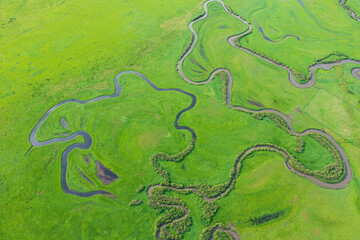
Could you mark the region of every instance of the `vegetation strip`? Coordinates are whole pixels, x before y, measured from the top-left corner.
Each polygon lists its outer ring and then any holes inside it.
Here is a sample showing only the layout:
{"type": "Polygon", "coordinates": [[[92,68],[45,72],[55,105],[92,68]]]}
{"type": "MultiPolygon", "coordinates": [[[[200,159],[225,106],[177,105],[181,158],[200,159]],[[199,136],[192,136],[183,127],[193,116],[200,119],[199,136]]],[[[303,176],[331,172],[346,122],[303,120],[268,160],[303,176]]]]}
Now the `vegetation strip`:
{"type": "Polygon", "coordinates": [[[118,81],[121,76],[127,74],[133,74],[140,77],[148,84],[154,89],[161,92],[166,91],[171,91],[180,92],[191,97],[192,98],[192,102],[190,106],[180,111],[177,115],[174,124],[175,128],[179,130],[187,130],[191,132],[194,140],[197,136],[192,128],[185,126],[179,126],[178,122],[182,114],[187,111],[191,109],[195,106],[196,102],[196,97],[192,94],[180,89],[172,88],[159,88],[152,83],[148,78],[140,73],[133,71],[124,71],[119,73],[115,76],[114,81],[115,89],[113,95],[105,95],[101,96],[85,101],[80,100],[76,99],[72,99],[63,101],[57,104],[48,110],[34,128],[30,134],[30,141],[32,145],[36,147],[45,146],[54,143],[65,142],[70,141],[80,136],[84,138],[85,142],[83,143],[76,143],[71,145],[66,148],[62,154],[61,159],[61,185],[65,193],[72,194],[81,197],[90,197],[97,194],[106,195],[113,195],[108,192],[102,190],[98,190],[87,192],[82,192],[70,189],[67,183],[66,174],[67,174],[68,156],[72,150],[77,149],[89,149],[92,144],[92,137],[86,132],[82,131],[78,131],[69,136],[62,138],[55,138],[40,142],[36,140],[36,134],[42,124],[51,113],[58,108],[63,105],[67,103],[74,102],[81,104],[85,104],[99,101],[105,99],[109,99],[114,98],[120,96],[122,89],[118,81]]]}
{"type": "MultiPolygon", "coordinates": [[[[192,186],[187,187],[179,186],[175,184],[158,184],[150,186],[147,190],[147,194],[152,201],[161,206],[168,207],[172,207],[177,208],[183,211],[182,215],[168,222],[165,222],[157,226],[156,233],[156,237],[160,239],[162,229],[175,221],[188,217],[189,217],[189,211],[182,202],[174,201],[168,198],[164,195],[159,195],[156,193],[163,202],[160,202],[154,197],[153,190],[170,189],[177,192],[184,191],[190,191],[201,197],[205,201],[212,202],[225,196],[230,192],[235,184],[236,180],[239,175],[242,161],[243,161],[250,155],[257,151],[267,151],[276,152],[283,156],[286,160],[284,163],[287,168],[291,171],[297,174],[305,177],[311,180],[317,184],[321,186],[320,184],[328,184],[330,183],[325,183],[312,176],[305,175],[305,174],[293,168],[289,163],[295,159],[285,150],[278,146],[270,144],[259,144],[249,148],[242,152],[237,158],[235,162],[233,167],[230,172],[230,177],[229,181],[225,184],[225,188],[221,189],[221,188],[215,190],[215,195],[210,197],[203,193],[198,187],[192,186]]],[[[329,188],[336,188],[331,183],[329,188]]],[[[229,235],[234,236],[234,231],[229,235]]],[[[211,233],[213,234],[215,230],[211,233]]]]}
{"type": "Polygon", "coordinates": [[[212,230],[211,234],[211,238],[209,239],[213,240],[214,239],[213,234],[214,236],[215,231],[219,230],[225,232],[229,233],[231,237],[235,240],[240,240],[240,236],[235,231],[223,228],[219,226],[215,226],[212,230]]]}
{"type": "Polygon", "coordinates": [[[161,240],[160,235],[162,229],[173,222],[189,216],[189,211],[186,207],[181,204],[176,204],[162,203],[157,200],[154,196],[152,191],[155,189],[170,189],[178,192],[181,191],[190,191],[196,194],[206,201],[212,202],[225,196],[230,192],[234,185],[238,176],[240,171],[241,163],[246,157],[257,151],[269,151],[276,152],[280,154],[286,158],[285,164],[290,171],[298,172],[290,166],[289,161],[291,158],[290,154],[285,150],[277,146],[269,144],[260,144],[255,146],[254,146],[247,149],[240,154],[236,160],[234,165],[230,172],[230,179],[226,184],[224,189],[217,192],[215,196],[211,197],[204,195],[202,191],[198,190],[198,188],[190,186],[191,187],[173,186],[163,185],[159,184],[153,185],[148,188],[146,192],[150,199],[159,205],[167,207],[173,207],[181,209],[184,213],[180,216],[174,219],[170,222],[166,222],[158,226],[156,233],[156,237],[161,240]]]}
{"type": "Polygon", "coordinates": [[[213,225],[205,228],[202,232],[200,236],[200,240],[212,240],[214,239],[214,235],[216,231],[220,231],[228,233],[234,240],[240,240],[240,237],[236,229],[230,224],[227,226],[221,223],[217,223],[213,225]]]}

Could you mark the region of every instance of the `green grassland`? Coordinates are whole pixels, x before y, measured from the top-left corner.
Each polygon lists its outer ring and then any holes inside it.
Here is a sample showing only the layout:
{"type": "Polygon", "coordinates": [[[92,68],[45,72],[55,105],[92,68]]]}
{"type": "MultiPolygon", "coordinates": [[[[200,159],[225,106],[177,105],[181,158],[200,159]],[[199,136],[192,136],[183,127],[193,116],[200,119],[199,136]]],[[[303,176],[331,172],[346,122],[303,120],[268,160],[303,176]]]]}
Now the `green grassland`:
{"type": "MultiPolygon", "coordinates": [[[[93,144],[89,150],[75,150],[70,153],[67,177],[70,188],[81,191],[106,190],[118,197],[112,198],[101,196],[82,198],[64,193],[60,184],[60,156],[66,147],[83,139],[40,147],[30,147],[29,133],[47,110],[61,101],[74,98],[85,100],[113,92],[113,78],[119,71],[132,70],[141,72],[158,86],[181,88],[197,96],[197,105],[181,117],[180,124],[194,129],[198,137],[194,150],[180,162],[159,162],[168,171],[172,182],[186,185],[199,183],[213,185],[226,182],[235,159],[240,152],[258,143],[272,143],[284,148],[310,170],[321,170],[333,161],[331,155],[316,141],[308,136],[303,137],[305,147],[302,153],[295,152],[296,138],[280,128],[270,119],[258,120],[248,114],[227,108],[223,100],[223,84],[218,76],[206,85],[196,86],[186,83],[176,71],[176,63],[192,38],[187,24],[203,12],[202,1],[189,0],[179,1],[70,1],[58,1],[45,2],[29,1],[0,1],[0,122],[1,126],[0,157],[0,239],[152,239],[156,221],[162,214],[147,205],[149,198],[145,191],[135,192],[140,185],[149,186],[163,181],[150,164],[150,157],[159,151],[174,155],[186,148],[191,140],[190,132],[176,130],[173,124],[177,113],[191,104],[191,99],[179,93],[155,91],[137,76],[124,76],[119,79],[124,91],[120,97],[83,105],[73,103],[65,104],[50,115],[39,130],[37,139],[41,141],[83,130],[92,136],[93,144]],[[96,176],[95,160],[100,161],[118,175],[119,179],[106,186],[96,176]],[[95,184],[89,184],[77,171],[83,171],[95,184]],[[138,206],[129,206],[129,202],[135,199],[144,201],[138,206]],[[65,119],[69,126],[64,128],[60,119],[65,119]],[[84,155],[90,157],[89,165],[84,160],[84,155]]],[[[184,233],[183,239],[198,239],[204,228],[217,222],[234,225],[243,239],[354,239],[359,235],[355,227],[360,221],[359,134],[359,117],[360,81],[351,75],[352,63],[335,67],[328,71],[316,71],[317,84],[309,89],[298,89],[290,84],[286,71],[231,46],[226,41],[228,36],[245,32],[247,26],[225,12],[219,3],[209,3],[209,19],[197,22],[194,27],[200,36],[193,52],[183,62],[184,75],[195,81],[204,81],[215,68],[228,68],[234,79],[231,95],[231,103],[253,109],[260,109],[246,100],[255,101],[267,108],[274,108],[290,116],[295,130],[302,131],[308,128],[323,129],[337,140],[348,156],[353,172],[353,178],[348,187],[341,190],[324,189],[286,169],[283,157],[275,153],[258,152],[245,159],[233,190],[226,196],[214,202],[219,207],[210,224],[201,218],[200,198],[194,194],[182,195],[171,192],[167,195],[180,197],[189,209],[192,222],[190,230],[184,233]],[[281,211],[280,217],[259,225],[251,224],[250,220],[281,211]]],[[[356,59],[360,58],[358,25],[340,5],[337,0],[304,1],[305,9],[296,1],[240,1],[228,0],[224,3],[254,26],[252,33],[239,40],[241,45],[283,63],[298,72],[306,75],[310,64],[333,53],[340,53],[356,59]],[[269,38],[278,39],[287,34],[296,34],[302,39],[288,38],[276,43],[270,43],[263,39],[253,20],[261,25],[269,38]]],[[[357,1],[347,0],[346,4],[355,10],[360,8],[357,1]]]]}

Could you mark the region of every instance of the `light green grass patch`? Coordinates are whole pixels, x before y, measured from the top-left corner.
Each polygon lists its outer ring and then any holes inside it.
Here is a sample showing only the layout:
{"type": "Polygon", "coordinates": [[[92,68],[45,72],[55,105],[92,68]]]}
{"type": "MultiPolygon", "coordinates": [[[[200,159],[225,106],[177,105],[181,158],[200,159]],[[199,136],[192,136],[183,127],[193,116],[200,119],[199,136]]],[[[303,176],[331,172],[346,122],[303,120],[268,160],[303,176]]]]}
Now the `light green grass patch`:
{"type": "MultiPolygon", "coordinates": [[[[101,196],[85,198],[64,194],[60,184],[60,155],[69,144],[84,141],[78,138],[70,142],[30,148],[29,133],[47,110],[62,100],[77,98],[83,100],[112,93],[114,74],[124,70],[134,70],[143,73],[158,86],[180,88],[195,94],[198,100],[196,107],[181,118],[179,123],[194,128],[199,137],[193,152],[180,163],[160,163],[170,174],[171,180],[178,183],[200,183],[214,184],[226,181],[232,164],[240,151],[260,142],[277,143],[294,154],[295,140],[267,120],[256,120],[245,114],[230,110],[223,104],[222,83],[217,79],[205,86],[194,86],[183,81],[176,70],[176,63],[191,38],[187,23],[203,13],[202,1],[187,0],[177,1],[110,0],[106,1],[13,1],[5,0],[0,2],[0,122],[1,126],[0,157],[0,238],[11,239],[152,239],[155,221],[159,216],[146,204],[149,199],[145,192],[135,193],[139,185],[159,184],[162,180],[150,165],[150,158],[155,152],[177,153],[187,146],[191,137],[187,131],[176,131],[172,125],[177,112],[189,105],[189,99],[178,94],[158,93],[136,79],[129,77],[120,98],[83,106],[69,104],[53,113],[40,131],[38,139],[43,140],[79,130],[89,131],[94,140],[93,145],[88,151],[74,150],[69,157],[68,181],[70,186],[78,190],[105,189],[117,195],[117,200],[101,196]],[[97,158],[120,177],[113,183],[105,186],[97,179],[94,162],[97,158]],[[144,203],[135,207],[127,206],[132,199],[140,199],[144,203]],[[77,172],[81,169],[96,185],[91,185],[77,172]],[[69,122],[68,131],[61,126],[60,121],[63,117],[69,122]],[[90,165],[84,163],[84,154],[92,156],[90,165]]],[[[221,206],[213,222],[234,223],[243,239],[356,239],[358,233],[354,225],[359,222],[359,148],[349,143],[343,142],[354,174],[348,188],[337,191],[322,189],[311,182],[288,171],[283,164],[284,159],[275,153],[257,153],[245,161],[234,190],[225,198],[216,202],[221,206]],[[247,222],[250,217],[256,217],[283,209],[287,210],[283,218],[258,227],[249,226],[247,222]]],[[[246,26],[236,19],[226,14],[218,3],[210,3],[209,8],[211,17],[194,25],[199,33],[199,41],[190,57],[209,70],[200,74],[193,72],[192,68],[199,70],[188,58],[184,63],[184,73],[195,81],[204,80],[215,67],[227,67],[234,76],[232,103],[251,108],[256,108],[245,101],[251,98],[267,106],[292,115],[297,131],[311,127],[324,128],[334,119],[321,116],[321,122],[295,110],[306,103],[317,90],[312,88],[302,90],[294,88],[288,81],[286,72],[230,46],[226,40],[228,36],[245,31],[246,26]],[[208,60],[201,55],[201,43],[208,60]],[[225,25],[229,28],[218,28],[225,25]]],[[[336,1],[304,1],[308,11],[303,11],[298,1],[242,1],[228,0],[224,2],[241,16],[252,22],[252,18],[261,23],[269,37],[276,38],[289,33],[298,34],[305,43],[301,45],[294,39],[286,39],[274,47],[264,41],[257,31],[245,38],[247,46],[289,62],[295,69],[306,72],[308,66],[329,51],[343,51],[353,56],[358,55],[358,41],[358,25],[336,1]],[[335,34],[326,34],[314,21],[309,12],[318,19],[321,26],[339,31],[335,34]]],[[[318,86],[351,105],[358,106],[359,87],[345,66],[343,74],[338,69],[324,73],[319,70],[320,80],[318,86]]],[[[202,221],[196,196],[192,194],[182,197],[191,211],[193,225],[183,239],[197,239],[205,225],[202,221]]],[[[297,157],[308,167],[321,168],[327,161],[311,155],[326,157],[326,152],[305,138],[305,151],[297,157]]],[[[350,124],[349,129],[356,136],[358,125],[350,124]]],[[[339,142],[344,140],[329,130],[339,142]]]]}
{"type": "Polygon", "coordinates": [[[321,89],[320,89],[310,101],[303,107],[303,111],[318,121],[325,126],[338,134],[346,139],[353,140],[355,136],[358,136],[360,132],[359,131],[358,124],[360,120],[360,115],[359,110],[336,97],[321,89]]]}

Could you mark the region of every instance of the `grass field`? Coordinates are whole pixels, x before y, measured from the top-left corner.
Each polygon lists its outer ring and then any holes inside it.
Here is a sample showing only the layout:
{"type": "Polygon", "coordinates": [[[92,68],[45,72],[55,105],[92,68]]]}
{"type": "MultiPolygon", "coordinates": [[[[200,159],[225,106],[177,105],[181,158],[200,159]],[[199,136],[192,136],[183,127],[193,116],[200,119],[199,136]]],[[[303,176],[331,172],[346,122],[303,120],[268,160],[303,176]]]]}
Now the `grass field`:
{"type": "MultiPolygon", "coordinates": [[[[184,185],[195,184],[217,185],[228,181],[231,168],[240,152],[259,143],[270,143],[284,148],[310,170],[320,171],[333,162],[331,154],[314,139],[304,136],[304,152],[296,152],[296,138],[280,128],[270,119],[257,120],[249,114],[227,108],[223,100],[223,84],[218,76],[206,85],[195,86],[185,82],[176,71],[176,63],[192,39],[187,24],[201,14],[203,1],[190,0],[180,1],[83,1],[6,1],[0,1],[0,116],[1,131],[0,152],[0,239],[152,239],[157,221],[164,214],[148,206],[149,198],[145,190],[137,193],[138,187],[158,184],[163,180],[150,164],[150,157],[159,152],[177,154],[187,147],[192,139],[188,131],[175,129],[174,122],[177,113],[190,105],[191,99],[183,94],[172,92],[157,92],[138,77],[129,75],[119,78],[124,90],[120,97],[82,105],[74,103],[65,104],[52,113],[39,130],[37,137],[39,141],[65,136],[81,130],[90,133],[94,143],[89,150],[75,150],[70,153],[67,180],[70,188],[80,191],[106,190],[118,197],[95,196],[86,198],[65,194],[61,187],[61,154],[70,144],[84,141],[80,137],[68,142],[56,143],[41,147],[32,147],[29,138],[30,132],[48,109],[63,100],[75,98],[85,100],[114,92],[113,79],[119,71],[132,70],[145,74],[156,86],[164,88],[179,88],[196,95],[197,105],[181,117],[179,124],[193,128],[198,136],[194,150],[180,162],[159,162],[170,175],[171,182],[184,185]],[[106,186],[97,177],[95,160],[100,161],[120,178],[106,186]],[[128,206],[135,198],[143,201],[139,206],[128,206]],[[95,185],[83,179],[80,169],[95,185]]],[[[215,201],[219,208],[209,224],[202,218],[201,198],[194,194],[182,195],[172,192],[166,195],[180,197],[190,211],[192,225],[183,235],[182,239],[198,239],[203,229],[218,222],[225,224],[231,223],[239,232],[241,239],[356,239],[358,235],[355,227],[360,221],[360,185],[358,157],[360,153],[359,120],[360,81],[351,75],[351,70],[357,64],[346,64],[327,71],[321,70],[316,71],[317,82],[312,88],[296,89],[289,81],[286,71],[229,45],[226,40],[230,36],[246,31],[247,26],[225,12],[219,3],[209,3],[209,18],[193,24],[200,37],[193,51],[184,61],[182,70],[188,78],[198,82],[205,80],[215,68],[227,68],[234,78],[231,94],[231,103],[251,109],[274,108],[288,115],[296,131],[312,128],[322,129],[334,137],[348,156],[354,177],[346,188],[339,190],[323,189],[312,182],[289,171],[284,165],[285,159],[276,153],[257,152],[245,159],[233,189],[227,196],[215,201]],[[257,226],[251,222],[276,213],[280,216],[257,226]]],[[[226,0],[225,4],[253,26],[252,33],[239,40],[241,45],[285,64],[295,71],[306,75],[310,65],[332,53],[340,53],[360,60],[358,23],[334,0],[303,1],[304,7],[297,1],[242,1],[226,0]],[[279,39],[286,34],[296,34],[301,40],[287,38],[275,43],[269,42],[263,38],[254,21],[260,24],[269,38],[279,39]]],[[[359,1],[349,0],[345,3],[357,12],[360,8],[359,1]]]]}
{"type": "Polygon", "coordinates": [[[360,118],[360,114],[357,108],[347,103],[323,90],[319,90],[309,102],[305,105],[303,109],[305,113],[310,115],[325,126],[331,129],[335,132],[347,139],[357,135],[357,132],[352,132],[351,130],[355,131],[358,130],[357,123],[360,118]],[[337,119],[326,117],[327,113],[331,116],[337,116],[337,119]],[[326,106],[333,106],[332,109],[326,106]]]}

